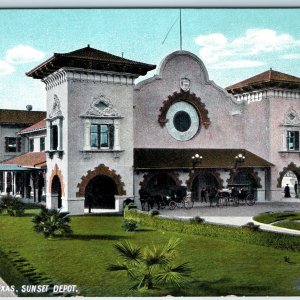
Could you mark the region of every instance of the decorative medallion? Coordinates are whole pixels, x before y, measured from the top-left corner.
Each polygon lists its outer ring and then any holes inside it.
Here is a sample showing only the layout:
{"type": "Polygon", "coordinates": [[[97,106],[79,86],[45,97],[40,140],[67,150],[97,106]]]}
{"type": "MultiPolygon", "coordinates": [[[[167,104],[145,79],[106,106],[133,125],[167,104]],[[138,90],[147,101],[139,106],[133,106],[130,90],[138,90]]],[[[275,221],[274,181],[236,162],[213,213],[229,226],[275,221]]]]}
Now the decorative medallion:
{"type": "Polygon", "coordinates": [[[86,115],[91,116],[103,116],[116,117],[120,117],[120,116],[116,110],[114,109],[112,104],[110,100],[105,97],[104,95],[100,95],[100,96],[93,98],[93,100],[88,109],[86,112],[86,115]]]}
{"type": "Polygon", "coordinates": [[[191,83],[190,79],[189,79],[185,77],[183,78],[181,78],[180,81],[180,87],[184,92],[188,92],[190,89],[190,83],[191,83]]]}
{"type": "Polygon", "coordinates": [[[300,119],[299,115],[294,109],[291,105],[290,107],[286,113],[283,121],[283,125],[300,125],[300,119]]]}

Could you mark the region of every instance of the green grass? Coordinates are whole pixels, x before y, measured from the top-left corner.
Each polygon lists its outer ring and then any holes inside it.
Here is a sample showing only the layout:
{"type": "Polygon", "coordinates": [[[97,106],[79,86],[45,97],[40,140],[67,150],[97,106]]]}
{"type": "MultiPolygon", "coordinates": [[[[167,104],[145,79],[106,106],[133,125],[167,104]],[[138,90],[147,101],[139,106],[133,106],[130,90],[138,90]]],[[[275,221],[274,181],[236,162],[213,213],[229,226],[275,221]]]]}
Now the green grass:
{"type": "Polygon", "coordinates": [[[300,220],[300,213],[298,212],[280,212],[278,213],[268,213],[260,214],[256,216],[253,218],[255,221],[267,224],[269,224],[280,221],[285,220],[300,220]]]}
{"type": "Polygon", "coordinates": [[[254,217],[253,219],[258,222],[269,224],[274,223],[273,225],[284,228],[292,229],[296,230],[300,230],[300,213],[286,212],[282,212],[284,213],[275,213],[261,214],[254,217]]]}
{"type": "MultiPolygon", "coordinates": [[[[74,233],[73,238],[62,238],[46,239],[32,230],[31,215],[20,217],[10,217],[6,215],[0,215],[0,250],[4,252],[15,251],[29,263],[37,272],[57,283],[77,285],[82,295],[87,296],[160,296],[169,294],[179,296],[220,296],[233,294],[241,296],[293,296],[300,295],[300,290],[295,289],[296,281],[300,279],[299,269],[300,261],[300,252],[274,249],[274,248],[248,244],[230,240],[157,230],[145,227],[134,233],[126,232],[122,229],[123,218],[115,216],[72,216],[72,226],[74,233]],[[132,281],[123,273],[106,271],[107,264],[117,261],[117,253],[112,246],[117,242],[125,239],[141,246],[156,244],[164,244],[172,237],[180,237],[182,242],[178,248],[179,254],[179,262],[190,261],[193,271],[191,276],[183,289],[178,289],[167,286],[144,293],[129,291],[132,281]],[[291,263],[284,262],[284,256],[290,256],[291,263]]],[[[19,284],[26,284],[26,278],[17,272],[7,259],[0,259],[0,275],[10,284],[14,284],[17,279],[19,284]]]]}

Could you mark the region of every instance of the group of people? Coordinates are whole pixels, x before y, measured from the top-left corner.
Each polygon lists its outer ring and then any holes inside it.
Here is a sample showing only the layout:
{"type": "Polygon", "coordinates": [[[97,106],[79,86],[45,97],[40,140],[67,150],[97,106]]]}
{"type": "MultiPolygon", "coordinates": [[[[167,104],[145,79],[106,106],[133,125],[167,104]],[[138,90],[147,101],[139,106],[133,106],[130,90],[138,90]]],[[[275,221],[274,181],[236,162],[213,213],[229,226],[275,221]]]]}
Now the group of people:
{"type": "Polygon", "coordinates": [[[201,198],[200,199],[201,202],[209,202],[215,197],[217,193],[217,189],[215,187],[205,186],[207,187],[202,187],[200,194],[201,198]]]}
{"type": "MultiPolygon", "coordinates": [[[[290,198],[291,196],[290,192],[290,188],[288,184],[287,183],[284,189],[284,197],[286,198],[290,198]]],[[[294,185],[295,197],[298,197],[298,182],[296,181],[294,185]]]]}

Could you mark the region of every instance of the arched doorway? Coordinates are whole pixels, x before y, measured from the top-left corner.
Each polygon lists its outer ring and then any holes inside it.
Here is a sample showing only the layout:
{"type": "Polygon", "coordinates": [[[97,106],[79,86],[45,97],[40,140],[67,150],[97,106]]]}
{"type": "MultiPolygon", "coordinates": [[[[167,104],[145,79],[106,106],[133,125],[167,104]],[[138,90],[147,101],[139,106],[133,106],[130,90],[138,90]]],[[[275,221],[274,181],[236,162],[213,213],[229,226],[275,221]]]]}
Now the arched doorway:
{"type": "Polygon", "coordinates": [[[233,184],[239,185],[243,185],[247,186],[247,190],[252,194],[254,195],[255,199],[257,199],[257,191],[258,185],[256,180],[252,174],[248,172],[244,171],[240,171],[233,175],[232,185],[233,184]]]}
{"type": "Polygon", "coordinates": [[[175,187],[177,185],[175,181],[171,176],[166,173],[162,173],[160,174],[156,174],[149,179],[145,188],[144,192],[145,192],[151,195],[159,195],[164,196],[169,195],[171,187],[175,187]]]}
{"type": "Polygon", "coordinates": [[[208,172],[205,172],[200,174],[195,177],[192,183],[192,196],[194,201],[200,201],[201,197],[201,192],[202,188],[209,189],[214,189],[218,190],[220,187],[220,186],[215,176],[212,174],[208,172]]]}
{"type": "Polygon", "coordinates": [[[286,186],[288,186],[290,190],[290,196],[292,197],[296,197],[297,195],[298,184],[300,180],[300,175],[297,173],[291,170],[288,170],[283,176],[281,182],[281,186],[283,195],[284,197],[284,190],[286,186]],[[296,183],[296,187],[295,185],[296,183]]]}
{"type": "Polygon", "coordinates": [[[57,208],[61,208],[62,206],[62,194],[61,183],[59,177],[60,176],[55,175],[52,180],[51,189],[51,197],[52,195],[54,205],[57,204],[57,208]]]}
{"type": "Polygon", "coordinates": [[[88,208],[90,213],[92,208],[103,209],[115,209],[115,196],[117,193],[117,188],[116,184],[113,179],[107,176],[103,175],[97,175],[90,180],[85,190],[85,208],[88,208]]]}

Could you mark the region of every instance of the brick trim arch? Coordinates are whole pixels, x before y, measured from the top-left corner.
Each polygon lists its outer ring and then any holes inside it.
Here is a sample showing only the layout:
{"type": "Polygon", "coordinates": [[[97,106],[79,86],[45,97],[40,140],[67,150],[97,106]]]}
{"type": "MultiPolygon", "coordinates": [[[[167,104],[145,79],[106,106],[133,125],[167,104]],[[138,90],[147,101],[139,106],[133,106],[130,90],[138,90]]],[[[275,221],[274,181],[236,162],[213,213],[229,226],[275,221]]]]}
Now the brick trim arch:
{"type": "Polygon", "coordinates": [[[124,188],[125,184],[124,183],[121,179],[121,176],[117,174],[115,170],[110,170],[109,167],[108,167],[103,164],[98,165],[94,170],[89,170],[86,175],[81,177],[81,182],[77,184],[78,191],[76,193],[76,197],[84,197],[85,195],[85,190],[90,180],[96,176],[103,175],[109,177],[115,182],[117,190],[117,195],[126,195],[126,192],[124,188]]]}
{"type": "Polygon", "coordinates": [[[198,170],[194,170],[194,172],[191,172],[189,176],[189,178],[186,182],[186,184],[188,188],[188,190],[191,190],[192,188],[193,181],[200,175],[209,174],[213,176],[216,180],[218,184],[218,188],[223,188],[223,179],[221,179],[220,174],[220,173],[213,171],[204,171],[200,169],[198,170]]]}
{"type": "Polygon", "coordinates": [[[256,184],[256,188],[261,188],[261,179],[258,175],[258,173],[253,171],[253,169],[243,168],[243,169],[235,171],[234,170],[230,170],[229,178],[227,180],[227,184],[232,184],[235,176],[240,172],[245,172],[251,176],[252,176],[256,184]]]}
{"type": "Polygon", "coordinates": [[[61,184],[61,190],[63,198],[65,195],[65,188],[64,181],[63,177],[62,172],[59,168],[57,164],[56,163],[53,169],[52,168],[51,174],[49,178],[48,190],[51,195],[52,191],[52,183],[54,176],[58,176],[61,184]]]}
{"type": "Polygon", "coordinates": [[[165,125],[168,121],[166,118],[167,113],[169,109],[173,104],[177,102],[184,101],[189,103],[195,107],[197,111],[200,118],[201,125],[202,125],[207,129],[211,123],[209,118],[207,109],[205,108],[205,104],[201,102],[201,99],[194,94],[195,93],[185,92],[182,89],[180,93],[176,92],[173,93],[173,95],[169,95],[167,99],[163,103],[163,104],[160,108],[160,113],[158,117],[158,121],[161,127],[164,127],[165,125]]]}
{"type": "Polygon", "coordinates": [[[285,174],[289,171],[291,171],[296,175],[298,183],[300,180],[300,167],[297,167],[295,163],[293,162],[291,162],[286,168],[285,166],[281,172],[279,172],[279,176],[277,180],[277,188],[281,188],[281,186],[282,180],[285,174]]]}
{"type": "Polygon", "coordinates": [[[180,186],[182,183],[182,182],[179,178],[179,174],[175,172],[169,171],[161,172],[155,171],[157,172],[149,172],[149,173],[144,175],[143,178],[143,182],[142,180],[139,184],[141,187],[139,191],[140,192],[141,190],[145,190],[150,180],[154,177],[158,175],[165,174],[169,176],[175,182],[176,186],[180,186]]]}

